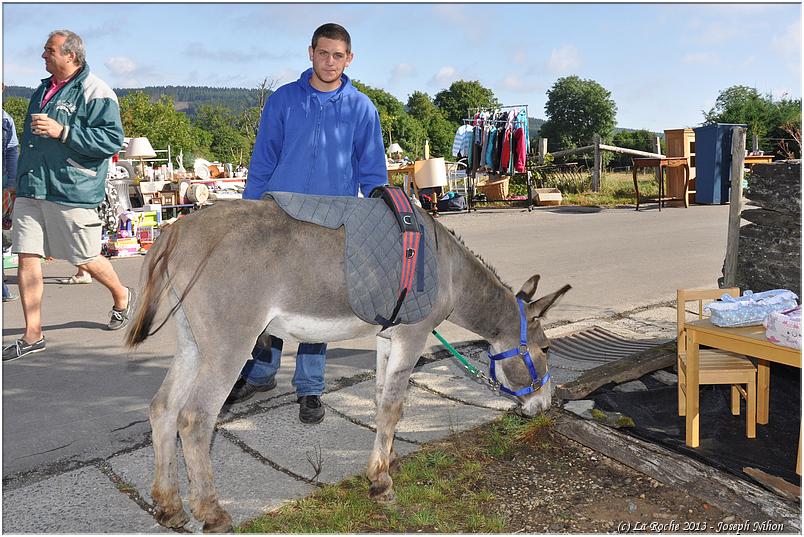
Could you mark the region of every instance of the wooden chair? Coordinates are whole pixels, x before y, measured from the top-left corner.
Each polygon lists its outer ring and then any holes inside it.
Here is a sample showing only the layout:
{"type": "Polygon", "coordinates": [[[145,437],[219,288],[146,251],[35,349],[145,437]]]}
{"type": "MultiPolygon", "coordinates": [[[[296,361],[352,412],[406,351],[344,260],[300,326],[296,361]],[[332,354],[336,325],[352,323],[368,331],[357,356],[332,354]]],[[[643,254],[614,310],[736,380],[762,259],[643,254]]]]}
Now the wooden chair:
{"type": "MultiPolygon", "coordinates": [[[[712,384],[731,384],[731,409],[734,416],[740,415],[740,396],[746,400],[746,437],[756,438],[757,368],[747,357],[730,352],[716,349],[700,348],[697,368],[692,364],[687,365],[686,317],[686,302],[698,301],[698,319],[703,319],[703,303],[719,299],[724,293],[736,297],[740,295],[738,287],[726,289],[707,289],[677,290],[677,324],[678,406],[679,416],[686,416],[688,411],[695,415],[699,413],[699,408],[687,409],[687,379],[692,375],[697,375],[699,385],[712,384]]],[[[686,444],[691,447],[697,447],[699,443],[698,421],[687,420],[686,444]]]]}

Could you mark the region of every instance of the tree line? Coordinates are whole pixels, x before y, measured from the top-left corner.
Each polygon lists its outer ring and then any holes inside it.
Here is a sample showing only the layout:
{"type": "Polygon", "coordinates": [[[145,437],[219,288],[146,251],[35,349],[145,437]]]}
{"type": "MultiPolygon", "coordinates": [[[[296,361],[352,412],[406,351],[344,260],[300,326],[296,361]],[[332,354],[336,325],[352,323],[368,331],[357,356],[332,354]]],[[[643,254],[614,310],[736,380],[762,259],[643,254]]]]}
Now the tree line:
{"type": "MultiPolygon", "coordinates": [[[[263,105],[277,83],[266,79],[255,89],[167,86],[117,90],[124,130],[127,137],[147,136],[155,148],[162,149],[170,145],[175,155],[181,149],[188,167],[196,157],[248,165],[263,105]]],[[[370,98],[378,109],[386,148],[393,142],[400,143],[408,156],[414,159],[422,158],[425,140],[429,142],[431,156],[451,157],[451,149],[456,130],[464,121],[470,108],[495,108],[501,104],[491,89],[485,87],[478,81],[457,81],[433,96],[416,90],[404,103],[383,89],[371,87],[356,80],[352,83],[370,98]]],[[[558,79],[547,92],[546,120],[530,119],[529,132],[535,149],[537,136],[547,137],[549,152],[589,145],[594,134],[600,134],[603,143],[652,152],[656,133],[645,130],[616,129],[617,106],[608,90],[595,81],[569,76],[558,79]]],[[[760,94],[756,89],[743,86],[732,86],[720,92],[713,109],[703,112],[702,125],[718,122],[748,124],[749,141],[755,133],[760,139],[760,148],[781,158],[800,158],[801,100],[760,94]]],[[[19,132],[33,89],[8,86],[4,96],[4,108],[14,119],[19,132]]],[[[605,154],[609,166],[630,166],[630,156],[605,154]]]]}

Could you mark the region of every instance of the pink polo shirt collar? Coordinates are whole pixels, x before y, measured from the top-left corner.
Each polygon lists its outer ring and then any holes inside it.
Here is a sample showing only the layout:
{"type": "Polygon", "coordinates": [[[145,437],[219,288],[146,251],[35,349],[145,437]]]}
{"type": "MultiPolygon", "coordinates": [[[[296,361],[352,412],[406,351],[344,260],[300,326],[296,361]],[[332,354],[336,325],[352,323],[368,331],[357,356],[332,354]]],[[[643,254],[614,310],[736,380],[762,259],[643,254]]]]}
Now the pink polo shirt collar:
{"type": "Polygon", "coordinates": [[[41,107],[44,108],[45,106],[57,92],[65,86],[80,71],[80,69],[64,81],[57,81],[54,76],[50,76],[50,86],[44,96],[42,100],[41,107]]]}

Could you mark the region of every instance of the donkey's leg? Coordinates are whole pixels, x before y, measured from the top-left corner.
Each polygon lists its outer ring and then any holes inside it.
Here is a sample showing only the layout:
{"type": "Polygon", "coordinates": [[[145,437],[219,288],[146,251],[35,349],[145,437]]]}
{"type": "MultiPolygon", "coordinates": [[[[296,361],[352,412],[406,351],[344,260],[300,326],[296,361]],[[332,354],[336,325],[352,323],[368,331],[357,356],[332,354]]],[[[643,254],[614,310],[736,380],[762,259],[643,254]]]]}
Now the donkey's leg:
{"type": "Polygon", "coordinates": [[[198,364],[198,350],[183,311],[180,307],[175,314],[177,325],[177,350],[169,371],[158,392],[151,401],[149,415],[152,431],[152,438],[155,462],[155,473],[152,491],[152,497],[156,507],[155,517],[159,524],[172,528],[183,527],[189,520],[189,515],[184,511],[178,487],[178,479],[176,450],[177,436],[177,416],[180,408],[184,405],[193,382],[195,381],[198,364]]]}
{"type": "MultiPolygon", "coordinates": [[[[375,405],[376,410],[380,407],[385,381],[385,374],[391,350],[391,341],[388,337],[377,336],[376,375],[376,382],[375,405]]],[[[395,472],[398,468],[399,464],[397,456],[392,443],[389,458],[389,472],[395,472]]],[[[391,442],[394,442],[392,437],[391,442]]]]}
{"type": "Polygon", "coordinates": [[[367,475],[371,483],[369,493],[370,497],[378,501],[392,501],[394,497],[392,486],[393,482],[389,474],[394,432],[402,413],[409,377],[424,347],[426,340],[426,333],[422,334],[420,330],[401,327],[396,329],[391,341],[391,351],[385,371],[383,388],[377,404],[376,425],[377,430],[373,450],[369,459],[367,475]]]}
{"type": "Polygon", "coordinates": [[[208,331],[205,335],[205,344],[193,389],[178,416],[178,423],[190,486],[190,507],[195,518],[204,523],[204,532],[233,532],[232,518],[220,505],[214,484],[210,450],[214,428],[218,414],[253,345],[242,343],[252,341],[257,336],[246,337],[221,330],[212,334],[208,331]],[[207,345],[211,340],[216,343],[207,345]]]}

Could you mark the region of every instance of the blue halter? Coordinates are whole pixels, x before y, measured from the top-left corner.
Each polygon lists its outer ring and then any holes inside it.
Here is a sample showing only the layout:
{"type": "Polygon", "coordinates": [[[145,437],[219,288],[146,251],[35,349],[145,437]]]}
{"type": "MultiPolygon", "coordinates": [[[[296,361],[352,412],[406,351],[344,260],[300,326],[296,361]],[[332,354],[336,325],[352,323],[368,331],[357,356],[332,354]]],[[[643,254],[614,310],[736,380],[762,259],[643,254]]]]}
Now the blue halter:
{"type": "Polygon", "coordinates": [[[533,363],[528,349],[527,340],[527,320],[524,309],[524,304],[523,300],[517,297],[520,313],[520,346],[517,348],[513,348],[498,354],[492,355],[490,351],[488,353],[490,361],[490,375],[494,382],[498,382],[496,377],[495,366],[496,361],[516,356],[521,356],[525,364],[528,368],[533,382],[530,386],[514,391],[500,383],[498,385],[500,391],[516,396],[522,396],[539,390],[550,378],[550,373],[548,372],[540,379],[533,363]]]}

